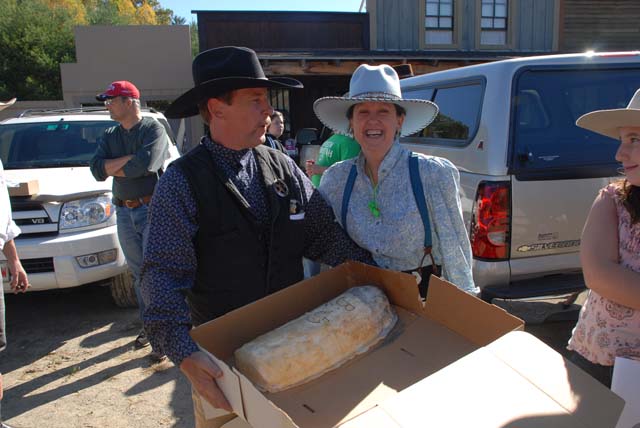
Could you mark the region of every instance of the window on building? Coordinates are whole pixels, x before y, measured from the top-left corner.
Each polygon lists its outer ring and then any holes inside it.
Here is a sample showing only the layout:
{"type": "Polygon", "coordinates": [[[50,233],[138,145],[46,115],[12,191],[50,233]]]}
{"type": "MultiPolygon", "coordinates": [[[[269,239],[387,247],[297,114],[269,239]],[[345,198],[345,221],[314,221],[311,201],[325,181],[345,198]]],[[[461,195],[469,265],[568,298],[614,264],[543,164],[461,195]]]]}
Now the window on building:
{"type": "Polygon", "coordinates": [[[509,0],[481,0],[481,35],[480,39],[482,45],[507,45],[508,1],[509,0]]]}
{"type": "Polygon", "coordinates": [[[426,0],[425,33],[425,43],[429,45],[449,45],[454,43],[453,37],[454,23],[454,0],[426,0]]]}

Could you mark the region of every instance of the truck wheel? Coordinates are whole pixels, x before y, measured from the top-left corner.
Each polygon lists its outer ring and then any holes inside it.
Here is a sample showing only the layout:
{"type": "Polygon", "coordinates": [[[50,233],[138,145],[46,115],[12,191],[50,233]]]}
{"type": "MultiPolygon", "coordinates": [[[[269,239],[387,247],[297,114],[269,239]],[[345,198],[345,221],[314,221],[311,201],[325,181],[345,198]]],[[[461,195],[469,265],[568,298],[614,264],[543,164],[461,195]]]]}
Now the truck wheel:
{"type": "Polygon", "coordinates": [[[128,271],[112,278],[110,285],[110,289],[112,297],[116,305],[120,307],[137,307],[138,303],[134,287],[134,282],[132,274],[128,271]]]}

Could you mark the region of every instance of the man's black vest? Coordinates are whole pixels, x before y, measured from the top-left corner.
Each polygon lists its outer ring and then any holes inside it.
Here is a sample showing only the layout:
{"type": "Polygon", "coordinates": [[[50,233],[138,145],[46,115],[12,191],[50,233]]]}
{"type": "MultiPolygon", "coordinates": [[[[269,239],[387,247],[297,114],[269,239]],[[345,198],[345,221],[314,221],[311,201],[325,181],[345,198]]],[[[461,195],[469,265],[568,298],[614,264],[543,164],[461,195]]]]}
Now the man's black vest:
{"type": "Polygon", "coordinates": [[[194,241],[197,258],[197,268],[195,284],[187,293],[193,324],[198,325],[295,283],[303,279],[302,257],[304,245],[303,220],[291,220],[290,207],[303,204],[299,190],[292,185],[292,174],[284,154],[259,146],[254,149],[256,160],[263,177],[266,196],[270,213],[270,224],[266,227],[259,224],[257,218],[248,208],[248,204],[237,188],[215,164],[210,154],[204,146],[200,145],[171,164],[181,169],[187,179],[196,202],[198,229],[194,241]]]}

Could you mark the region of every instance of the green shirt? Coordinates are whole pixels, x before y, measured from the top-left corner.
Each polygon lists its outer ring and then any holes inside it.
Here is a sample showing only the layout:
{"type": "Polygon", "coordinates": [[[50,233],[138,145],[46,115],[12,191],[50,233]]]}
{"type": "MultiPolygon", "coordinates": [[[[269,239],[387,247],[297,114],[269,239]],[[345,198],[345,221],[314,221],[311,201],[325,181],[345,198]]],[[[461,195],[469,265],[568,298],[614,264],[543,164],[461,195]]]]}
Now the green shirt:
{"type": "MultiPolygon", "coordinates": [[[[316,164],[324,167],[328,167],[338,162],[356,157],[360,152],[360,146],[354,138],[338,134],[335,134],[323,143],[319,151],[318,157],[316,164]]],[[[315,187],[319,187],[322,174],[317,175],[313,175],[311,179],[315,187]]]]}

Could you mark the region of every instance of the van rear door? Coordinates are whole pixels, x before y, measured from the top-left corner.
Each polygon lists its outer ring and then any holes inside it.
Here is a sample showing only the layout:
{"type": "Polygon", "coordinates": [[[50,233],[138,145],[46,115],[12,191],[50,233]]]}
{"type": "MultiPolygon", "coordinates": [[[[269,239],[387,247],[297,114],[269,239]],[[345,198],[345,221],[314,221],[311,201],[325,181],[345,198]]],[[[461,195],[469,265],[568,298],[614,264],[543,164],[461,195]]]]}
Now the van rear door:
{"type": "Polygon", "coordinates": [[[591,205],[599,189],[618,176],[619,165],[614,158],[617,147],[616,141],[577,127],[574,121],[584,113],[601,109],[624,108],[640,84],[640,65],[631,66],[623,65],[561,67],[553,66],[522,68],[514,77],[510,134],[510,173],[512,177],[512,222],[510,242],[512,282],[525,273],[532,274],[532,261],[523,259],[541,256],[556,256],[549,258],[541,258],[546,266],[540,266],[540,270],[564,272],[579,268],[578,252],[581,232],[591,205]]]}

